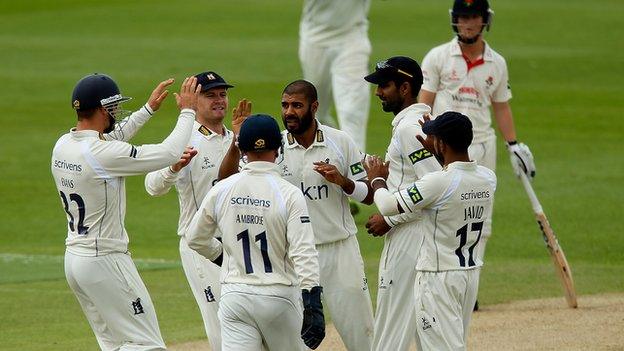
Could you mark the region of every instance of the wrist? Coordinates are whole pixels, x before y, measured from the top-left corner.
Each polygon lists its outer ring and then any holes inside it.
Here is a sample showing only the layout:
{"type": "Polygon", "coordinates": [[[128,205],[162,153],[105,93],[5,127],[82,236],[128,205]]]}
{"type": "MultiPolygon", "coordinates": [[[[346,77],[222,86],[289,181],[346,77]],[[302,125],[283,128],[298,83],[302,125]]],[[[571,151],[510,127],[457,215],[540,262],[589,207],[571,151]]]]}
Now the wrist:
{"type": "Polygon", "coordinates": [[[386,187],[386,179],[383,177],[374,177],[370,182],[370,184],[373,189],[377,189],[381,187],[386,187]],[[379,186],[375,186],[375,184],[380,184],[379,186]]]}
{"type": "Polygon", "coordinates": [[[512,146],[518,144],[517,140],[511,140],[513,141],[508,141],[506,142],[508,146],[512,146]]]}
{"type": "Polygon", "coordinates": [[[174,166],[169,166],[169,168],[170,172],[176,174],[174,173],[178,173],[180,169],[176,170],[175,170],[174,166]]]}

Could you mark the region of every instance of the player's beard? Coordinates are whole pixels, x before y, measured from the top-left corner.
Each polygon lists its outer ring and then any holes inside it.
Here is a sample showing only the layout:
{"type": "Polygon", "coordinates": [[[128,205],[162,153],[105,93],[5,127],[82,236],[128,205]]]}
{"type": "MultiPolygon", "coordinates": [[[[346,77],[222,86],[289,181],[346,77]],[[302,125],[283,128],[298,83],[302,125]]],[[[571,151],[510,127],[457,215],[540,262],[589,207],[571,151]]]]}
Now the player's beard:
{"type": "Polygon", "coordinates": [[[314,117],[311,106],[309,106],[308,111],[300,118],[291,115],[283,117],[283,123],[285,128],[291,133],[296,135],[300,135],[309,129],[312,124],[314,117]],[[295,127],[289,125],[288,121],[295,119],[298,121],[298,125],[295,127]]]}
{"type": "Polygon", "coordinates": [[[107,113],[109,121],[109,126],[106,127],[103,132],[105,133],[109,133],[113,131],[115,127],[116,121],[116,119],[109,113],[107,113]]]}
{"type": "Polygon", "coordinates": [[[388,99],[384,100],[382,100],[382,108],[384,112],[391,112],[396,115],[397,114],[402,110],[403,104],[404,101],[399,97],[401,96],[397,96],[397,98],[393,100],[388,99]]]}

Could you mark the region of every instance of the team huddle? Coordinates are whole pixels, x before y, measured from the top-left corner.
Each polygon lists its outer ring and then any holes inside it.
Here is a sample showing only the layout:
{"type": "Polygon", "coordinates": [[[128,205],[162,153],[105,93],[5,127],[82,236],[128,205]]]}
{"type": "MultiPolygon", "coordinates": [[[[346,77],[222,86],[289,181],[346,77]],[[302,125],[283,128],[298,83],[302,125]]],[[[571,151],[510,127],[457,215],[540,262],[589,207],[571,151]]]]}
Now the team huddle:
{"type": "MultiPolygon", "coordinates": [[[[451,13],[455,39],[428,52],[421,67],[411,57],[395,56],[377,63],[371,74],[362,73],[350,87],[374,84],[384,112],[392,113],[392,132],[384,159],[365,153],[365,132],[369,104],[367,87],[365,102],[349,94],[361,88],[330,87],[318,71],[303,68],[308,77],[288,83],[280,96],[282,132],[273,116],[252,113],[252,103],[243,98],[232,111],[231,130],[225,126],[229,106],[228,90],[235,87],[213,70],[185,78],[175,99],[180,112],[173,131],[159,144],[133,145],[128,142],[161,106],[174,79],[162,81],[139,110],[129,115],[120,105],[128,100],[111,77],[97,73],[81,78],[72,92],[72,106],[78,117],[77,125],[57,141],[52,153],[52,172],[68,222],[65,261],[66,278],[83,310],[102,350],[166,350],[151,298],[129,254],[124,222],[126,201],[125,180],[127,176],[145,174],[145,189],[152,197],[166,194],[173,186],[178,194],[180,213],[177,230],[182,266],[202,316],[211,350],[315,350],[325,338],[325,314],[327,310],[347,350],[408,350],[415,344],[418,350],[464,350],[471,316],[476,304],[480,270],[491,228],[496,179],[496,142],[490,107],[508,147],[514,172],[532,177],[536,173],[529,147],[517,142],[509,102],[511,97],[505,60],[482,40],[483,29],[489,29],[493,13],[486,0],[455,1],[451,13]],[[357,202],[378,207],[366,224],[367,233],[385,238],[379,264],[378,295],[374,314],[351,208],[357,202]],[[328,90],[334,89],[340,130],[328,125],[328,90]]],[[[300,58],[315,61],[311,56],[328,58],[332,56],[301,41],[300,58]]],[[[303,10],[312,13],[327,10],[314,7],[311,0],[303,10]]],[[[370,2],[362,1],[362,16],[366,16],[370,2]]],[[[308,43],[320,37],[315,33],[304,37],[308,43]]],[[[366,67],[371,43],[364,47],[366,67]]],[[[312,31],[310,23],[302,23],[302,31],[312,31]]],[[[362,53],[360,46],[353,44],[346,48],[362,53]]]]}

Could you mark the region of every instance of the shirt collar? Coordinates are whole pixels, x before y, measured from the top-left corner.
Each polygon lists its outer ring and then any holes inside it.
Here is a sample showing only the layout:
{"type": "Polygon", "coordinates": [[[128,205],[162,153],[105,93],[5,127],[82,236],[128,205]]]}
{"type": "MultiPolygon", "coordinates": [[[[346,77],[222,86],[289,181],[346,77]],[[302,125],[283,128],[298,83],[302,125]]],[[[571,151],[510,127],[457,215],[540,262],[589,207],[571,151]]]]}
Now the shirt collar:
{"type": "Polygon", "coordinates": [[[280,176],[279,167],[275,162],[259,161],[252,161],[254,162],[249,162],[242,167],[242,171],[248,171],[251,173],[274,173],[280,176]]]}
{"type": "Polygon", "coordinates": [[[71,130],[70,128],[70,134],[73,138],[78,139],[93,137],[91,138],[97,138],[101,140],[105,140],[102,134],[95,130],[76,130],[76,128],[72,128],[71,130]]]}
{"type": "Polygon", "coordinates": [[[431,108],[427,105],[423,103],[416,103],[407,107],[401,111],[396,115],[392,121],[392,126],[395,127],[400,123],[400,121],[411,116],[419,115],[418,116],[419,119],[421,115],[431,113],[431,108]]]}
{"type": "MultiPolygon", "coordinates": [[[[317,146],[326,146],[325,131],[325,126],[321,124],[317,119],[316,121],[317,129],[314,141],[311,145],[312,147],[317,146]]],[[[298,146],[302,147],[297,141],[294,136],[289,132],[285,132],[285,138],[284,143],[286,148],[294,148],[298,146]]]]}
{"type": "Polygon", "coordinates": [[[459,161],[455,161],[445,167],[445,170],[456,170],[473,171],[477,169],[477,165],[476,161],[471,161],[465,162],[459,161]]]}
{"type": "MultiPolygon", "coordinates": [[[[196,130],[207,138],[210,139],[216,136],[220,136],[221,134],[215,132],[196,121],[194,123],[194,129],[196,130]]],[[[224,136],[228,136],[232,132],[229,130],[223,125],[224,132],[225,130],[224,136]]]]}
{"type": "MultiPolygon", "coordinates": [[[[459,42],[457,37],[455,36],[451,42],[451,55],[454,56],[463,56],[459,42]]],[[[485,40],[483,40],[485,45],[483,56],[484,61],[493,61],[493,55],[492,50],[488,44],[485,40]]]]}

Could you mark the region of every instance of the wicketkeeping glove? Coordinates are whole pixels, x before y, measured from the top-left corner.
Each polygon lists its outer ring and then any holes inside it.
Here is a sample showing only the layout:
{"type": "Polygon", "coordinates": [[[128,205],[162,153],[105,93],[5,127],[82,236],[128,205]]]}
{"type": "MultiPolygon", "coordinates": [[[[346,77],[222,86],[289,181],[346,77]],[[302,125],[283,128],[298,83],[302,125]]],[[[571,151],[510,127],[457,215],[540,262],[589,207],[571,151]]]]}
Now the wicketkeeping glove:
{"type": "Polygon", "coordinates": [[[322,291],[322,287],[316,286],[309,290],[305,289],[302,289],[302,296],[304,308],[304,315],[301,336],[306,346],[312,349],[316,349],[321,343],[325,336],[325,323],[321,299],[322,291]]]}
{"type": "Polygon", "coordinates": [[[513,141],[507,144],[507,148],[510,154],[510,158],[513,170],[518,178],[523,173],[527,175],[530,180],[535,176],[536,170],[534,161],[533,156],[529,149],[527,145],[513,141]]]}

